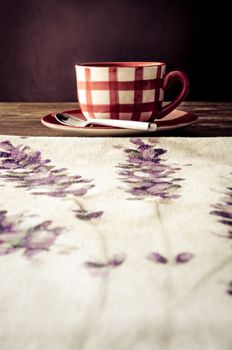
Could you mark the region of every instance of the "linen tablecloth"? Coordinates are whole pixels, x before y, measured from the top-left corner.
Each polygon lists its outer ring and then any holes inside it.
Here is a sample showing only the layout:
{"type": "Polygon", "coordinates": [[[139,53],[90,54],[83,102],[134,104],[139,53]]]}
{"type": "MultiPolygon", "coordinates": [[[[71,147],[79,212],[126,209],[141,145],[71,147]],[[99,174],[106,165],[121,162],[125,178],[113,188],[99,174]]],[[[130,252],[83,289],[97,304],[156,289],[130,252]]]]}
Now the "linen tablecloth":
{"type": "Polygon", "coordinates": [[[232,201],[231,138],[80,138],[61,138],[0,136],[0,350],[9,350],[134,349],[232,349],[232,256],[231,252],[232,226],[232,201]]]}

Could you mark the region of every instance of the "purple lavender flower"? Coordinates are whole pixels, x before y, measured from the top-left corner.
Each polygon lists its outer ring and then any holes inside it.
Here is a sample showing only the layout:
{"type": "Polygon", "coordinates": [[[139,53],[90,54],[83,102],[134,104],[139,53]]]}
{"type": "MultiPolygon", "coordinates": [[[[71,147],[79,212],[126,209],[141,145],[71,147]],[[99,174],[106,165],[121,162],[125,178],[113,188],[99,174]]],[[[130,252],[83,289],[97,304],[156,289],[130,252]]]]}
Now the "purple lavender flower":
{"type": "Polygon", "coordinates": [[[0,211],[0,255],[5,255],[19,250],[23,250],[25,256],[31,256],[36,254],[42,251],[48,251],[52,244],[53,245],[56,239],[61,233],[63,229],[60,227],[52,227],[52,221],[45,221],[37,225],[33,226],[25,226],[25,222],[27,218],[22,214],[12,216],[8,216],[7,211],[0,211]]]}
{"type": "Polygon", "coordinates": [[[112,258],[108,260],[108,266],[112,268],[114,268],[120,266],[126,259],[126,254],[124,253],[117,253],[119,254],[114,254],[112,258]]]}
{"type": "Polygon", "coordinates": [[[224,198],[222,198],[221,202],[216,204],[212,205],[213,210],[209,213],[218,217],[220,223],[224,224],[228,229],[226,235],[216,234],[219,236],[224,237],[230,239],[232,239],[232,187],[227,187],[226,192],[224,198]]]}
{"type": "Polygon", "coordinates": [[[123,264],[126,259],[126,254],[124,253],[117,253],[119,254],[114,254],[110,259],[105,262],[101,262],[87,261],[85,264],[86,267],[92,269],[107,269],[107,270],[115,268],[123,264]]]}
{"type": "Polygon", "coordinates": [[[82,196],[90,189],[94,186],[89,179],[84,179],[79,175],[70,176],[66,168],[57,169],[52,165],[50,159],[43,159],[39,151],[34,151],[28,146],[20,145],[16,147],[9,141],[0,142],[0,179],[10,182],[15,183],[17,187],[21,187],[32,192],[35,195],[46,195],[54,197],[78,196],[82,196]]]}
{"type": "Polygon", "coordinates": [[[89,261],[88,260],[85,264],[86,267],[91,268],[97,269],[102,268],[104,268],[108,266],[107,263],[95,262],[89,261]]]}
{"type": "Polygon", "coordinates": [[[0,211],[0,228],[1,240],[3,240],[3,235],[6,234],[12,234],[17,233],[17,225],[21,224],[22,220],[22,218],[20,215],[16,215],[12,217],[12,221],[9,220],[7,216],[7,211],[3,210],[5,211],[0,211]]]}
{"type": "Polygon", "coordinates": [[[232,296],[232,282],[231,280],[228,284],[227,293],[228,294],[231,296],[232,296]]]}
{"type": "Polygon", "coordinates": [[[81,220],[90,221],[88,220],[96,219],[102,216],[103,215],[103,211],[92,212],[88,212],[84,209],[79,209],[81,210],[74,210],[72,211],[76,213],[76,217],[81,220]]]}
{"type": "MultiPolygon", "coordinates": [[[[79,175],[69,175],[68,170],[65,168],[56,169],[51,163],[50,159],[43,159],[39,151],[33,151],[30,147],[21,145],[16,147],[9,141],[0,142],[0,179],[14,184],[19,188],[23,188],[28,191],[37,196],[42,195],[61,198],[64,197],[79,197],[84,195],[93,187],[92,180],[83,178],[79,175]]],[[[102,211],[88,213],[86,210],[85,213],[77,212],[76,217],[83,220],[88,220],[102,216],[102,211]]]]}
{"type": "Polygon", "coordinates": [[[159,264],[166,264],[168,261],[165,257],[160,254],[156,252],[152,252],[148,254],[146,258],[151,261],[159,264]]]}
{"type": "Polygon", "coordinates": [[[175,260],[177,264],[181,264],[189,262],[194,256],[194,254],[187,252],[184,252],[177,254],[175,258],[175,260]]]}
{"type": "Polygon", "coordinates": [[[122,181],[129,185],[128,192],[138,199],[152,196],[161,198],[162,199],[175,199],[179,198],[178,190],[182,186],[178,183],[184,179],[173,176],[181,169],[179,166],[173,166],[166,164],[166,160],[161,157],[168,151],[157,147],[153,144],[146,143],[139,138],[134,138],[130,141],[137,147],[132,149],[125,149],[124,151],[127,155],[127,159],[126,163],[117,166],[122,169],[120,173],[122,181]]]}
{"type": "MultiPolygon", "coordinates": [[[[223,224],[227,232],[225,234],[217,233],[213,233],[217,236],[222,237],[229,239],[232,239],[232,187],[227,187],[224,196],[219,203],[212,205],[213,210],[209,213],[213,215],[214,215],[219,219],[218,221],[222,224],[223,224]]],[[[231,297],[232,295],[232,282],[231,280],[228,284],[227,295],[228,293],[231,297]]]]}
{"type": "MultiPolygon", "coordinates": [[[[166,264],[170,261],[167,261],[169,260],[159,253],[156,252],[152,252],[148,254],[146,258],[151,261],[158,264],[166,264]]],[[[194,256],[194,254],[185,252],[184,252],[177,254],[175,258],[175,263],[177,264],[181,264],[189,262],[194,256]]]]}

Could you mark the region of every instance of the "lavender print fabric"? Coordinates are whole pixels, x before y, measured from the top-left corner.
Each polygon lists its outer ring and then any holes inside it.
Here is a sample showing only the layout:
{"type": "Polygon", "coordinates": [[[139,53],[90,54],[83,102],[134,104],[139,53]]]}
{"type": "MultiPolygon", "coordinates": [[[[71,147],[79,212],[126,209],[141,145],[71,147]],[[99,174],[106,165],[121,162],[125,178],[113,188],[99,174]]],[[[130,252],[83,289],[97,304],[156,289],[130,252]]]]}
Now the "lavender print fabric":
{"type": "MultiPolygon", "coordinates": [[[[0,142],[0,182],[2,179],[2,184],[10,182],[18,188],[22,188],[30,192],[34,195],[40,196],[42,195],[61,198],[66,197],[73,198],[85,195],[94,185],[92,179],[85,179],[78,175],[69,175],[67,168],[57,168],[53,165],[51,165],[51,160],[42,157],[41,152],[33,149],[26,145],[19,144],[18,146],[14,146],[9,140],[0,142]]],[[[100,216],[104,213],[102,211],[94,212],[89,212],[85,209],[81,208],[75,211],[77,212],[76,217],[82,220],[89,220],[100,216]]]]}
{"type": "MultiPolygon", "coordinates": [[[[230,175],[228,183],[229,184],[224,190],[224,195],[218,203],[212,205],[212,209],[210,213],[215,216],[217,217],[219,223],[224,226],[224,229],[222,228],[221,227],[218,234],[218,228],[217,231],[213,233],[219,237],[230,240],[232,239],[232,192],[231,181],[232,177],[230,173],[230,175]],[[220,233],[222,229],[223,231],[224,232],[220,233]]],[[[227,287],[226,291],[229,296],[231,296],[232,294],[232,283],[230,280],[227,284],[227,287]]],[[[228,277],[231,278],[231,276],[228,277]]]]}
{"type": "Polygon", "coordinates": [[[93,187],[92,180],[88,179],[84,179],[79,175],[70,176],[66,168],[57,168],[51,164],[51,159],[43,159],[40,151],[35,151],[28,146],[22,145],[15,146],[9,141],[8,140],[0,142],[0,168],[1,172],[0,179],[6,182],[13,182],[17,187],[21,187],[32,192],[35,195],[46,195],[56,197],[64,197],[69,195],[78,196],[84,195],[89,189],[93,187]]]}
{"type": "Polygon", "coordinates": [[[217,217],[219,222],[224,225],[226,233],[225,233],[224,237],[230,239],[232,239],[232,184],[232,173],[228,182],[228,187],[226,187],[224,195],[219,202],[213,205],[212,204],[212,209],[211,214],[216,216],[217,217]]]}
{"type": "Polygon", "coordinates": [[[0,211],[0,255],[10,254],[18,250],[22,250],[25,256],[31,256],[44,251],[49,251],[50,246],[54,243],[57,237],[61,234],[63,229],[60,227],[52,227],[52,221],[46,221],[39,223],[35,226],[31,226],[26,223],[27,219],[25,215],[16,215],[12,216],[8,215],[7,211],[0,211]]]}
{"type": "Polygon", "coordinates": [[[231,350],[232,294],[231,194],[231,179],[232,159],[229,151],[232,147],[232,140],[228,138],[198,138],[148,137],[122,138],[33,137],[25,138],[1,135],[0,141],[0,350],[71,350],[75,349],[148,350],[158,349],[173,350],[186,349],[231,350]]]}
{"type": "Polygon", "coordinates": [[[145,142],[141,139],[137,138],[133,138],[131,141],[131,146],[135,146],[132,148],[128,148],[124,150],[127,157],[126,162],[118,166],[122,169],[120,173],[122,181],[129,185],[129,189],[127,191],[135,197],[139,198],[143,198],[147,196],[151,196],[158,197],[162,199],[174,199],[179,197],[178,189],[181,187],[180,183],[184,178],[177,177],[178,171],[181,169],[179,165],[175,165],[168,164],[165,158],[167,151],[166,149],[160,147],[160,145],[149,142],[145,142]]]}

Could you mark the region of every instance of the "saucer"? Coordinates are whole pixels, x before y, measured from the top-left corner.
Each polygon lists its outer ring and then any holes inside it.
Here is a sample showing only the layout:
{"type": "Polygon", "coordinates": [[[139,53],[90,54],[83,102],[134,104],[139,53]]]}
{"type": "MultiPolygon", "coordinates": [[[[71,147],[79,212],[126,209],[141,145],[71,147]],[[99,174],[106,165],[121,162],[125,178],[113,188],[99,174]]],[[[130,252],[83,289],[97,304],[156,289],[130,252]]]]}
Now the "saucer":
{"type": "MultiPolygon", "coordinates": [[[[126,136],[142,134],[151,134],[168,131],[185,127],[195,122],[198,118],[195,114],[181,110],[176,109],[162,119],[153,121],[157,124],[157,131],[143,131],[128,129],[119,128],[104,126],[88,126],[84,127],[68,126],[61,124],[55,119],[54,114],[56,113],[52,113],[42,117],[41,120],[42,124],[52,129],[63,131],[81,136],[126,136]]],[[[70,114],[75,117],[76,116],[84,120],[86,119],[79,108],[78,109],[65,111],[59,113],[66,113],[70,114]]]]}

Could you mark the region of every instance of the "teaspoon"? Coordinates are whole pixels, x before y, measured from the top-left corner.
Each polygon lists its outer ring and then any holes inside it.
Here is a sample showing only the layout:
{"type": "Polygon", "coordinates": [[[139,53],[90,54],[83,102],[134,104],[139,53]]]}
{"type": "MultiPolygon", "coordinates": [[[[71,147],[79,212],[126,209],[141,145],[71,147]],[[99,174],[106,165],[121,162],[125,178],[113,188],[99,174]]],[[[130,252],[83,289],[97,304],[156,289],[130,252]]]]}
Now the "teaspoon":
{"type": "Polygon", "coordinates": [[[92,118],[87,120],[84,120],[75,116],[75,117],[69,114],[65,113],[59,113],[54,115],[57,121],[65,125],[71,126],[84,127],[92,125],[95,125],[108,126],[121,128],[132,129],[148,131],[155,131],[157,130],[157,126],[155,123],[151,123],[138,121],[124,120],[104,119],[96,119],[92,118]]]}

